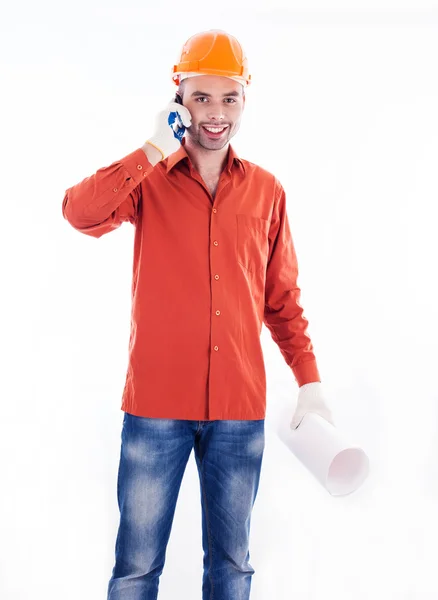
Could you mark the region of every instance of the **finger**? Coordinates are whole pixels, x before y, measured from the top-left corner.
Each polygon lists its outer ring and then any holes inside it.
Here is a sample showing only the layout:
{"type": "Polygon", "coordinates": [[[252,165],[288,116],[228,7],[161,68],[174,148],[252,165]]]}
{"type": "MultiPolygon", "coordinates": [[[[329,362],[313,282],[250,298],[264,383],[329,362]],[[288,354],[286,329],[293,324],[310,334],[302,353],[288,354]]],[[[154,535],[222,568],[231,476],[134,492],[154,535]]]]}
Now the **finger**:
{"type": "Polygon", "coordinates": [[[178,105],[178,107],[179,107],[177,111],[179,114],[181,118],[182,122],[185,127],[189,127],[191,124],[191,115],[189,111],[186,107],[182,105],[178,105]]]}
{"type": "Polygon", "coordinates": [[[180,104],[173,101],[169,103],[168,110],[173,112],[174,111],[178,113],[184,126],[189,127],[191,124],[191,115],[188,109],[184,106],[180,104]]]}
{"type": "Polygon", "coordinates": [[[300,413],[297,413],[292,420],[291,425],[291,426],[293,429],[297,429],[303,420],[303,419],[305,415],[300,413]]]}

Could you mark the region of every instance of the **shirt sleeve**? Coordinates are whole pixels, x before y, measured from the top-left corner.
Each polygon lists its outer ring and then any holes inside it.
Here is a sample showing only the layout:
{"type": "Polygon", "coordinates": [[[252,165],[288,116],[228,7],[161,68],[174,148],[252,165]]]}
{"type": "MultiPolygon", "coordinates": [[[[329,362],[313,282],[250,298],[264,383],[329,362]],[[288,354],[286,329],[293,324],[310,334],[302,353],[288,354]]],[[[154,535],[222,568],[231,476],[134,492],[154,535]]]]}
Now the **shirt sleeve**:
{"type": "Polygon", "coordinates": [[[107,167],[101,168],[94,174],[66,190],[62,206],[62,215],[74,228],[83,233],[97,238],[117,228],[125,221],[135,224],[138,213],[139,203],[141,199],[141,181],[153,171],[154,167],[148,160],[144,151],[140,148],[107,167]]]}
{"type": "Polygon", "coordinates": [[[266,277],[264,321],[287,363],[291,368],[297,382],[300,387],[306,383],[321,381],[311,340],[307,332],[308,320],[304,317],[300,299],[301,291],[297,284],[298,272],[297,258],[291,234],[286,208],[286,199],[284,190],[277,180],[276,187],[276,193],[269,234],[269,250],[266,277]]]}

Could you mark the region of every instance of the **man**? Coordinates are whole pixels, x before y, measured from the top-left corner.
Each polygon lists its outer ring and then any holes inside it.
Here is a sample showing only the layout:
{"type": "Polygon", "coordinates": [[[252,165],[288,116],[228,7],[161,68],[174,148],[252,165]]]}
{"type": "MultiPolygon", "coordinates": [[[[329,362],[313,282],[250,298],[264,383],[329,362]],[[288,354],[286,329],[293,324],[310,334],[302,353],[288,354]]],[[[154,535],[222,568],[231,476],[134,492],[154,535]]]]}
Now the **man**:
{"type": "Polygon", "coordinates": [[[202,590],[204,600],[248,599],[254,570],[249,561],[250,516],[258,488],[264,444],[266,381],[260,338],[262,322],[267,326],[300,386],[297,406],[291,426],[296,429],[306,412],[315,411],[331,422],[331,414],[323,396],[316,362],[299,298],[297,263],[286,211],[285,192],[273,174],[237,156],[229,142],[239,128],[246,100],[245,90],[250,81],[246,57],[237,39],[216,29],[193,36],[184,46],[179,64],[174,67],[173,78],[179,94],[157,118],[155,131],[141,148],[66,190],[62,215],[79,231],[97,238],[129,221],[135,226],[131,329],[128,368],[122,403],[124,414],[118,481],[118,499],[120,515],[115,564],[108,588],[108,600],[156,600],[182,477],[193,447],[200,480],[204,566],[202,590]]]}

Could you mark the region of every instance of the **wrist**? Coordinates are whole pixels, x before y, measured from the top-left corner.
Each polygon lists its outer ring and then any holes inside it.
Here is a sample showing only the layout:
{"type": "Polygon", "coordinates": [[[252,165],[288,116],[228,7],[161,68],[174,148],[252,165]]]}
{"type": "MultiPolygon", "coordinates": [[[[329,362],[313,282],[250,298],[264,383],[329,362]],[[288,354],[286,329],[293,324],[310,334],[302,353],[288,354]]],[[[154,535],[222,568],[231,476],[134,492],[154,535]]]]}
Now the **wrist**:
{"type": "Polygon", "coordinates": [[[165,158],[164,154],[162,150],[157,146],[150,141],[146,141],[142,147],[142,149],[146,155],[146,156],[150,163],[154,166],[159,162],[165,158]]]}
{"type": "Polygon", "coordinates": [[[316,381],[314,382],[309,382],[299,387],[299,389],[303,391],[305,390],[312,389],[314,390],[319,389],[317,390],[321,389],[322,385],[320,381],[316,381]]]}

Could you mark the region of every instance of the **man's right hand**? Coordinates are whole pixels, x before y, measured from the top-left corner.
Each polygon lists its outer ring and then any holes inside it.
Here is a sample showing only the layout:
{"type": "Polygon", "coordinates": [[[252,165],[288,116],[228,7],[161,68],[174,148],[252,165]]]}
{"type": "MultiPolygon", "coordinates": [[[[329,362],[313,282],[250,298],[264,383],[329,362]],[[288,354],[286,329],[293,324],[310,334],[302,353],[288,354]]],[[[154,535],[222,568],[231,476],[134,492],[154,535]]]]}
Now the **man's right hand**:
{"type": "Polygon", "coordinates": [[[184,106],[176,102],[171,101],[166,108],[157,115],[155,125],[155,130],[152,136],[146,142],[145,146],[154,147],[162,154],[161,160],[178,150],[181,144],[181,140],[186,128],[191,125],[191,116],[189,110],[184,106]]]}

